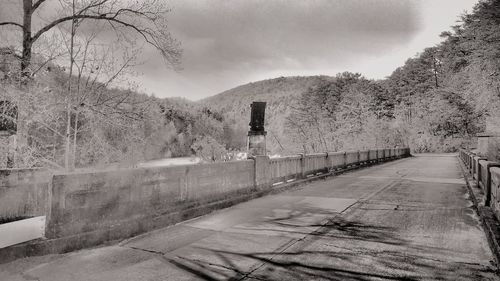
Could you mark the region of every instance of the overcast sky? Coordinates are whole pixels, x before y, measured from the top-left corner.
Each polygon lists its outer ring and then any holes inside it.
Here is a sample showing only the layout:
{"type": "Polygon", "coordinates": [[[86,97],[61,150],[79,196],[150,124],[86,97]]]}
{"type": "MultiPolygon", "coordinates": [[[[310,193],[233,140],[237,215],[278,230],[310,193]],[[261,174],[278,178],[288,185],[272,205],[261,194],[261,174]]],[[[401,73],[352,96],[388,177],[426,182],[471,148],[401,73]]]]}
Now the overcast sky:
{"type": "Polygon", "coordinates": [[[167,70],[160,64],[156,66],[151,64],[143,68],[144,75],[140,79],[144,91],[160,97],[180,96],[195,100],[212,95],[245,83],[274,77],[300,75],[332,75],[344,71],[359,72],[369,78],[385,78],[408,58],[427,47],[435,45],[440,41],[439,34],[456,23],[459,15],[465,11],[471,11],[475,1],[465,0],[312,0],[308,1],[262,0],[170,0],[172,9],[169,19],[172,34],[181,41],[184,50],[182,71],[177,73],[167,70]]]}
{"type": "MultiPolygon", "coordinates": [[[[143,75],[136,78],[141,85],[141,91],[161,97],[181,96],[194,101],[249,82],[283,76],[308,75],[333,75],[344,71],[359,72],[368,78],[385,78],[408,58],[440,41],[439,34],[456,24],[459,15],[466,11],[470,11],[477,0],[258,0],[169,0],[171,11],[168,15],[171,34],[181,42],[183,50],[182,70],[177,72],[167,69],[155,51],[146,51],[143,59],[147,61],[139,70],[143,75]]],[[[9,19],[12,14],[19,14],[19,0],[0,0],[3,7],[0,11],[0,19],[9,19]]],[[[45,14],[55,10],[46,4],[45,14]]]]}

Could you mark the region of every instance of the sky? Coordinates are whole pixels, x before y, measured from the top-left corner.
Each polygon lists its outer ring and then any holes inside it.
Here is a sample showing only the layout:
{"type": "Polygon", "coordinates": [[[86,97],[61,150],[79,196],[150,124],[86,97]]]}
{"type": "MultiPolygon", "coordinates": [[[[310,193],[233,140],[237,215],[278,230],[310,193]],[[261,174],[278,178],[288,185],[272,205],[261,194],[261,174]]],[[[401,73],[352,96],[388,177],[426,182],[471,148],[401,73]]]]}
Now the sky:
{"type": "Polygon", "coordinates": [[[389,75],[408,58],[423,50],[440,42],[439,34],[457,23],[459,15],[466,11],[471,11],[476,1],[460,0],[318,0],[301,1],[268,0],[177,0],[169,2],[173,11],[168,15],[171,34],[181,42],[183,50],[182,71],[176,72],[167,69],[160,64],[147,64],[140,70],[144,73],[139,79],[142,90],[160,97],[181,96],[191,100],[196,100],[213,95],[245,83],[282,76],[331,75],[345,71],[360,72],[367,78],[380,79],[389,75]]]}
{"type": "MultiPolygon", "coordinates": [[[[182,97],[192,100],[198,100],[246,83],[283,76],[332,75],[345,71],[358,72],[368,78],[380,79],[389,75],[406,60],[424,49],[440,42],[439,34],[457,23],[459,15],[471,9],[478,0],[278,0],[169,0],[169,5],[172,11],[167,14],[170,34],[181,43],[183,51],[181,70],[177,71],[167,68],[154,50],[146,49],[141,60],[146,63],[136,68],[141,75],[134,78],[140,85],[140,91],[160,97],[182,97]]],[[[8,10],[4,9],[4,18],[8,10]]]]}

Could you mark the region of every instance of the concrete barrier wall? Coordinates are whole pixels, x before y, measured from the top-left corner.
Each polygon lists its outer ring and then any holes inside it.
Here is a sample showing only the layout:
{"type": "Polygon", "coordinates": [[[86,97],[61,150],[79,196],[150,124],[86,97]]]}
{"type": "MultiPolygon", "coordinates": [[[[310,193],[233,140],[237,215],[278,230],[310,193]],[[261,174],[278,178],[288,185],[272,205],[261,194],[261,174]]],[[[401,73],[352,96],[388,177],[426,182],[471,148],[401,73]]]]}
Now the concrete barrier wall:
{"type": "Polygon", "coordinates": [[[473,156],[472,173],[472,177],[477,180],[478,178],[479,161],[480,159],[481,161],[481,157],[477,156],[473,156]]]}
{"type": "Polygon", "coordinates": [[[318,154],[313,154],[305,155],[304,158],[304,172],[305,176],[328,171],[327,159],[327,153],[316,153],[318,154]]]}
{"type": "Polygon", "coordinates": [[[362,162],[367,162],[369,159],[369,152],[371,151],[367,150],[362,150],[364,151],[359,151],[359,161],[362,162]]]}
{"type": "Polygon", "coordinates": [[[482,189],[484,193],[484,198],[481,198],[485,206],[493,209],[496,216],[500,219],[500,162],[487,161],[484,157],[480,157],[470,152],[463,150],[459,150],[459,157],[468,171],[475,180],[476,186],[482,189]]]}
{"type": "MultiPolygon", "coordinates": [[[[365,150],[363,151],[333,152],[303,155],[291,156],[286,157],[269,159],[269,170],[270,168],[269,181],[273,184],[284,183],[293,179],[303,178],[318,173],[324,173],[334,170],[346,168],[348,166],[357,166],[367,164],[370,162],[383,161],[389,159],[384,156],[384,150],[365,150]]],[[[403,148],[399,149],[388,149],[386,154],[392,153],[396,157],[400,157],[409,156],[409,149],[403,148]]]]}
{"type": "Polygon", "coordinates": [[[498,218],[500,218],[500,168],[498,167],[492,167],[491,169],[490,167],[491,177],[491,188],[492,192],[491,201],[491,205],[494,210],[497,217],[498,218]]]}
{"type": "Polygon", "coordinates": [[[46,206],[50,176],[47,172],[39,169],[5,169],[0,171],[0,223],[21,218],[31,217],[45,215],[46,211],[46,206]]]}
{"type": "Polygon", "coordinates": [[[384,157],[384,151],[386,150],[382,149],[378,149],[377,152],[377,158],[379,159],[383,159],[384,157]]]}
{"type": "Polygon", "coordinates": [[[328,152],[327,160],[327,164],[328,164],[330,169],[337,169],[344,168],[346,164],[346,156],[345,152],[328,152]]]}
{"type": "Polygon", "coordinates": [[[476,164],[476,157],[477,157],[474,153],[464,150],[460,150],[459,152],[459,156],[467,169],[470,175],[475,179],[476,177],[476,173],[475,171],[476,167],[475,162],[476,164]]]}
{"type": "MultiPolygon", "coordinates": [[[[366,162],[359,162],[359,151],[350,151],[291,156],[271,159],[267,156],[257,156],[251,160],[208,164],[115,170],[111,171],[85,172],[52,175],[36,173],[30,170],[19,170],[4,172],[0,188],[0,213],[3,217],[30,216],[46,215],[45,239],[38,239],[0,249],[0,263],[26,256],[66,252],[101,244],[107,241],[124,239],[154,229],[166,226],[192,218],[278,190],[282,190],[287,185],[312,180],[330,175],[338,170],[343,170],[370,164],[366,162]]],[[[381,162],[388,160],[380,150],[376,150],[377,159],[372,161],[381,162]]],[[[402,156],[410,156],[410,149],[402,149],[402,156]]],[[[367,151],[368,155],[374,155],[372,151],[367,151]]],[[[395,156],[397,149],[393,149],[395,156]]]]}
{"type": "MultiPolygon", "coordinates": [[[[365,151],[334,152],[292,156],[271,159],[266,156],[258,156],[251,160],[207,164],[146,168],[141,168],[93,172],[80,172],[52,175],[36,173],[30,170],[11,171],[3,175],[0,190],[0,213],[4,218],[10,216],[31,216],[46,215],[45,236],[50,246],[38,249],[45,242],[33,241],[36,248],[29,251],[44,250],[48,253],[64,252],[100,244],[106,241],[127,238],[153,229],[162,227],[191,218],[259,196],[280,188],[284,184],[301,179],[311,179],[320,174],[324,176],[335,170],[369,164],[366,160],[371,155],[377,155],[376,161],[384,161],[382,150],[365,151]]],[[[409,156],[409,149],[403,149],[404,156],[409,156]]],[[[397,149],[392,149],[393,153],[397,154],[397,149]]],[[[4,247],[3,252],[10,250],[4,247]]],[[[25,253],[18,253],[21,257],[25,253]]]]}
{"type": "Polygon", "coordinates": [[[154,221],[156,217],[197,205],[217,201],[242,191],[247,192],[254,188],[254,161],[250,160],[229,162],[199,165],[191,165],[170,167],[145,168],[104,172],[64,174],[60,175],[54,175],[51,188],[50,214],[47,221],[47,238],[55,238],[73,235],[121,226],[126,226],[123,235],[115,235],[125,237],[132,233],[142,232],[157,227],[153,225],[147,225],[147,221],[154,221]],[[129,233],[127,228],[127,224],[131,225],[129,233]]]}
{"type": "Polygon", "coordinates": [[[271,181],[271,185],[279,182],[287,182],[287,181],[300,178],[302,175],[301,161],[302,157],[300,154],[296,156],[292,156],[277,158],[273,158],[269,160],[271,173],[270,175],[271,181]]]}
{"type": "Polygon", "coordinates": [[[346,164],[349,165],[354,165],[358,164],[359,154],[359,152],[357,151],[347,151],[346,154],[346,164]]]}
{"type": "Polygon", "coordinates": [[[489,206],[492,199],[492,193],[493,191],[491,185],[491,172],[490,170],[492,167],[496,167],[500,166],[500,163],[494,162],[493,161],[479,160],[478,163],[478,170],[477,185],[482,188],[485,193],[486,197],[485,200],[485,204],[489,206]]]}
{"type": "MultiPolygon", "coordinates": [[[[291,180],[303,178],[320,172],[325,173],[346,164],[359,165],[359,151],[346,152],[324,153],[270,159],[266,157],[253,160],[169,167],[145,168],[97,172],[61,174],[53,176],[50,197],[50,211],[47,219],[46,238],[57,238],[82,234],[112,228],[120,228],[122,233],[116,233],[114,237],[125,237],[154,228],[163,226],[161,222],[149,226],[147,221],[154,221],[156,217],[229,198],[238,194],[251,192],[256,189],[269,187],[277,183],[285,183],[291,180]]],[[[367,159],[370,151],[362,151],[363,156],[367,159]]]]}
{"type": "Polygon", "coordinates": [[[485,160],[479,160],[477,166],[478,164],[477,172],[477,176],[476,181],[477,179],[477,185],[483,189],[483,191],[485,191],[487,183],[486,182],[488,172],[487,169],[488,167],[486,162],[489,162],[485,160]]]}

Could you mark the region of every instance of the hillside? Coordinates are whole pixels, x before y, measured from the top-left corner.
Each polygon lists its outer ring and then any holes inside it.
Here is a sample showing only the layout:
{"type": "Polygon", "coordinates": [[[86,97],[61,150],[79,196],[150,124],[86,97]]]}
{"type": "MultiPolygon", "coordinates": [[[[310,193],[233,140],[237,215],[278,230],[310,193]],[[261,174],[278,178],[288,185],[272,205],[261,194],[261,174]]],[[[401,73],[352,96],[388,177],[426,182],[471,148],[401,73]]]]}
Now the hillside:
{"type": "Polygon", "coordinates": [[[14,49],[0,47],[0,125],[9,123],[9,128],[17,128],[15,141],[4,151],[8,161],[0,161],[0,167],[51,167],[57,169],[92,167],[114,163],[128,165],[158,158],[171,157],[197,156],[207,161],[233,160],[240,150],[245,150],[251,103],[257,101],[267,101],[266,123],[268,149],[270,153],[283,155],[302,152],[318,152],[379,147],[410,146],[415,152],[449,152],[475,144],[474,136],[485,129],[486,120],[500,111],[500,32],[500,1],[479,1],[472,13],[463,15],[460,19],[461,23],[442,33],[443,42],[410,58],[386,79],[376,81],[367,79],[359,74],[345,72],[334,76],[282,77],[245,84],[197,102],[190,102],[178,98],[160,99],[136,92],[132,89],[114,88],[112,83],[103,83],[111,72],[86,68],[70,75],[67,68],[51,63],[41,56],[33,56],[31,66],[33,70],[31,77],[23,77],[14,49]],[[17,112],[17,118],[13,118],[12,112],[17,112]]]}
{"type": "Polygon", "coordinates": [[[282,77],[254,82],[239,86],[202,100],[199,102],[223,114],[226,120],[238,131],[237,135],[242,136],[238,143],[244,145],[246,141],[246,134],[250,117],[250,104],[254,101],[263,101],[267,102],[266,113],[266,129],[268,132],[268,147],[273,153],[296,152],[292,147],[294,146],[290,139],[284,137],[284,133],[286,117],[291,113],[291,109],[308,89],[319,84],[323,81],[333,81],[335,77],[325,76],[296,76],[292,77],[282,77]]]}
{"type": "Polygon", "coordinates": [[[263,80],[242,85],[207,98],[200,101],[209,105],[214,106],[220,109],[230,109],[241,104],[247,106],[249,101],[259,100],[271,102],[280,100],[281,98],[296,97],[300,95],[310,87],[315,85],[322,80],[332,80],[334,77],[326,76],[293,76],[291,77],[282,77],[263,80]]]}
{"type": "Polygon", "coordinates": [[[469,147],[475,144],[475,136],[485,130],[486,119],[491,123],[498,123],[498,114],[500,106],[500,42],[500,1],[487,0],[478,2],[471,13],[462,15],[459,19],[459,23],[441,34],[442,42],[419,53],[409,59],[384,80],[369,80],[358,74],[344,72],[333,77],[326,76],[277,78],[246,84],[201,101],[225,116],[226,122],[241,131],[234,135],[244,137],[248,127],[250,103],[254,101],[268,101],[266,117],[268,136],[268,150],[272,153],[284,154],[298,152],[314,152],[375,147],[409,146],[415,152],[451,152],[463,147],[469,147]]]}
{"type": "Polygon", "coordinates": [[[17,142],[11,141],[15,137],[4,138],[0,140],[9,143],[0,147],[0,168],[9,167],[21,168],[42,167],[58,169],[121,166],[128,167],[140,162],[167,157],[190,157],[194,155],[208,161],[221,160],[225,155],[225,135],[223,121],[221,117],[196,104],[181,98],[156,98],[137,92],[134,88],[124,89],[100,82],[98,76],[91,71],[70,77],[68,71],[63,67],[51,62],[40,56],[35,56],[31,64],[38,72],[25,80],[20,75],[19,61],[13,49],[0,47],[0,131],[7,130],[15,135],[17,142]],[[67,85],[73,85],[70,92],[67,85]]]}

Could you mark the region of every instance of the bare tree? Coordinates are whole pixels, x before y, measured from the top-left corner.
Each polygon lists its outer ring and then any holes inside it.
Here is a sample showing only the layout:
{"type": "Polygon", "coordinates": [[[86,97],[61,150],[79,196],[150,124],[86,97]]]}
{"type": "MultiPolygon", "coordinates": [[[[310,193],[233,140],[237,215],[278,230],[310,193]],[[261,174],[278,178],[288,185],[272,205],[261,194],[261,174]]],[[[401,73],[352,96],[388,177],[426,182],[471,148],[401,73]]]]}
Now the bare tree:
{"type": "Polygon", "coordinates": [[[70,29],[69,38],[64,39],[69,57],[69,76],[67,84],[66,101],[66,116],[65,149],[64,165],[66,169],[74,169],[77,156],[77,137],[81,130],[80,117],[86,119],[90,116],[94,116],[99,119],[106,119],[107,123],[124,126],[114,121],[126,119],[132,122],[141,121],[141,112],[133,107],[145,101],[137,99],[136,94],[131,91],[113,91],[110,87],[121,78],[125,77],[130,78],[130,70],[137,62],[139,47],[133,46],[116,51],[118,45],[123,45],[123,39],[101,45],[98,40],[100,27],[96,26],[93,31],[86,30],[86,35],[76,36],[80,25],[77,21],[73,21],[70,29]]]}
{"type": "Polygon", "coordinates": [[[115,33],[128,33],[137,35],[143,39],[146,43],[158,50],[168,65],[178,66],[181,52],[178,42],[172,37],[168,31],[165,18],[165,14],[170,11],[166,6],[164,1],[158,0],[127,1],[125,0],[81,0],[75,1],[69,0],[23,0],[22,5],[23,16],[22,22],[8,21],[0,22],[0,26],[10,26],[19,29],[22,35],[22,51],[20,56],[21,64],[21,72],[24,77],[30,76],[29,66],[31,62],[33,46],[40,38],[40,37],[60,25],[69,22],[79,23],[85,21],[101,21],[106,23],[115,33]],[[72,12],[68,14],[63,14],[52,20],[35,30],[32,24],[34,13],[49,2],[54,2],[56,1],[67,8],[72,12]]]}

